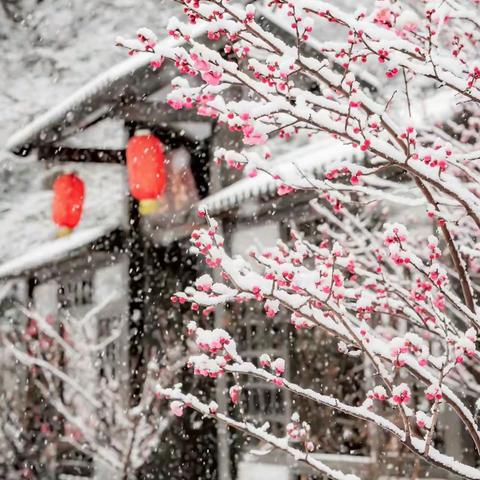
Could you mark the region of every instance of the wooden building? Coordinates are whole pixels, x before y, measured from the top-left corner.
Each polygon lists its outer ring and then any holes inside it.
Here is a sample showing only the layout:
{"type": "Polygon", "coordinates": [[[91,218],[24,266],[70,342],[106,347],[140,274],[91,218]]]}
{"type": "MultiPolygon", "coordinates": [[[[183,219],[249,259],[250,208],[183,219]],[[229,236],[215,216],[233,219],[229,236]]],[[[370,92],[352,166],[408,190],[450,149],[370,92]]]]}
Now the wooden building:
{"type": "MultiPolygon", "coordinates": [[[[178,336],[193,313],[179,310],[170,304],[170,295],[188,285],[204,267],[188,251],[190,233],[197,225],[196,207],[203,206],[220,221],[231,253],[244,253],[253,242],[269,246],[280,236],[286,238],[292,225],[314,239],[323,218],[307,207],[312,195],[298,194],[287,199],[277,197],[277,182],[263,172],[253,179],[238,179],[212,164],[212,151],[224,143],[228,134],[212,120],[197,116],[191,111],[174,111],[167,106],[165,96],[171,79],[177,75],[175,68],[167,64],[157,71],[150,69],[150,55],[139,54],[106,71],[11,137],[7,148],[19,155],[35,155],[47,171],[124,166],[126,141],[138,128],[148,128],[163,142],[173,165],[175,155],[182,155],[179,170],[170,169],[168,182],[178,203],[157,214],[141,218],[137,202],[125,193],[112,199],[121,213],[113,220],[84,228],[83,223],[69,237],[49,240],[23,255],[0,265],[0,279],[15,284],[19,299],[34,307],[41,292],[50,289],[60,308],[81,312],[93,307],[106,290],[116,290],[119,298],[105,312],[105,318],[124,317],[129,322],[124,353],[132,376],[130,380],[132,397],[138,391],[149,350],[153,348],[164,353],[170,340],[178,336]],[[105,124],[113,127],[121,140],[117,148],[105,148],[101,131],[105,124]],[[182,192],[180,187],[187,179],[194,187],[182,192]]],[[[338,371],[325,371],[324,362],[295,353],[292,339],[296,334],[286,323],[278,320],[267,323],[259,305],[249,305],[243,310],[224,310],[217,312],[210,322],[229,328],[239,341],[240,348],[246,358],[255,358],[264,351],[293,360],[287,367],[307,383],[313,378],[321,384],[338,371]],[[305,363],[312,363],[313,372],[304,370],[305,363]]],[[[305,478],[307,471],[273,455],[260,459],[247,455],[233,456],[231,436],[220,424],[209,447],[217,451],[212,465],[187,465],[191,454],[188,439],[197,441],[202,432],[191,432],[183,425],[184,444],[176,468],[183,472],[176,479],[216,478],[230,480],[237,470],[239,480],[248,480],[251,464],[266,478],[284,479],[305,478]]],[[[322,458],[340,468],[358,472],[373,472],[377,460],[371,434],[356,422],[346,418],[333,418],[328,414],[321,419],[334,429],[338,419],[342,431],[350,431],[339,448],[334,431],[329,443],[325,442],[322,458]],[[349,455],[353,452],[358,460],[332,454],[339,451],[349,455]]],[[[306,173],[316,176],[329,162],[342,157],[355,157],[354,149],[324,139],[310,144],[305,140],[287,148],[272,145],[280,173],[299,168],[306,173]],[[293,148],[297,160],[295,166],[291,164],[293,148]]],[[[286,424],[293,408],[301,407],[271,385],[251,383],[246,414],[251,418],[270,422],[279,429],[286,424]]],[[[339,386],[354,403],[360,390],[350,384],[339,386]]],[[[227,406],[222,379],[217,386],[217,401],[222,409],[227,406]]],[[[350,369],[360,385],[363,366],[344,365],[337,368],[350,369]]],[[[326,356],[335,356],[325,339],[317,338],[326,356]]],[[[267,17],[272,29],[288,36],[287,30],[267,17]]],[[[107,181],[95,191],[108,191],[110,186],[107,181]]]]}

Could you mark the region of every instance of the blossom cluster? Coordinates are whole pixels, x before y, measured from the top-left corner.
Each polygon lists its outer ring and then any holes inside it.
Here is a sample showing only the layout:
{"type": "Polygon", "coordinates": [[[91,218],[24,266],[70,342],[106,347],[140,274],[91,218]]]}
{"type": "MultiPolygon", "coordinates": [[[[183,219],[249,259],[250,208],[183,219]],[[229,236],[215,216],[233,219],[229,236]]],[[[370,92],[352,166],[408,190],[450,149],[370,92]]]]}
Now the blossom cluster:
{"type": "Polygon", "coordinates": [[[311,427],[307,422],[301,421],[298,413],[294,413],[291,417],[290,422],[287,424],[286,429],[287,434],[290,440],[294,442],[302,442],[306,451],[310,452],[314,451],[315,447],[313,442],[309,440],[310,431],[311,427]]]}
{"type": "Polygon", "coordinates": [[[429,350],[428,344],[418,335],[412,332],[408,332],[404,337],[395,337],[390,342],[390,354],[393,364],[397,367],[403,367],[406,363],[406,355],[410,353],[417,356],[419,365],[424,366],[428,364],[429,350]]]}
{"type": "MultiPolygon", "coordinates": [[[[353,415],[373,421],[403,442],[426,460],[436,462],[440,454],[430,444],[438,420],[435,409],[441,401],[452,404],[476,444],[480,443],[465,397],[465,383],[477,358],[476,345],[480,324],[474,294],[474,275],[480,272],[479,250],[476,240],[480,223],[477,153],[467,154],[480,132],[479,111],[467,118],[461,114],[480,101],[476,21],[467,21],[469,2],[420,1],[414,10],[404,1],[378,0],[370,11],[360,7],[349,13],[333,2],[305,0],[273,0],[266,3],[288,33],[278,37],[258,21],[260,7],[223,0],[184,0],[187,25],[175,19],[168,25],[169,34],[182,45],[164,54],[175,64],[181,76],[175,79],[167,101],[175,109],[196,108],[199,115],[210,117],[243,139],[244,150],[218,150],[215,159],[252,177],[260,170],[270,173],[276,183],[278,197],[294,196],[303,191],[313,195],[312,206],[323,220],[312,243],[293,230],[289,242],[280,240],[272,247],[251,251],[248,258],[230,257],[217,223],[203,210],[207,226],[193,230],[191,252],[219,273],[217,282],[209,275],[202,275],[193,285],[171,297],[173,302],[190,305],[194,314],[210,315],[218,304],[258,302],[267,318],[290,322],[294,329],[321,329],[338,343],[340,354],[368,358],[380,380],[353,415]],[[278,175],[264,146],[275,135],[287,142],[305,137],[328,136],[358,153],[354,160],[341,158],[317,169],[315,175],[278,175]],[[441,121],[432,120],[444,98],[435,96],[435,108],[419,101],[441,86],[456,98],[441,121]],[[373,411],[374,402],[383,402],[402,417],[403,426],[390,425],[382,413],[373,411]],[[316,29],[327,24],[339,34],[335,41],[312,41],[316,29]],[[431,407],[432,417],[416,409],[412,392],[422,390],[431,407]],[[429,212],[423,229],[409,224],[418,207],[429,212]],[[216,48],[208,48],[193,27],[203,25],[208,39],[216,42],[216,48]],[[414,417],[418,429],[429,431],[422,440],[409,430],[409,423],[414,417]],[[240,99],[225,93],[231,87],[248,93],[240,99]],[[390,203],[401,205],[401,213],[389,207],[390,203]]],[[[234,340],[222,329],[205,330],[192,323],[187,327],[201,353],[189,359],[196,375],[215,377],[231,371],[238,360],[234,340]]],[[[258,360],[258,366],[246,371],[289,390],[293,385],[283,379],[286,361],[264,354],[258,360]]],[[[295,415],[286,430],[290,440],[305,442],[309,431],[295,415]]],[[[312,395],[315,401],[352,413],[342,400],[312,395]]],[[[233,404],[240,402],[241,388],[237,383],[228,390],[233,404]]],[[[217,406],[210,405],[206,412],[217,412],[217,406]]],[[[448,460],[441,464],[455,471],[448,460]]]]}

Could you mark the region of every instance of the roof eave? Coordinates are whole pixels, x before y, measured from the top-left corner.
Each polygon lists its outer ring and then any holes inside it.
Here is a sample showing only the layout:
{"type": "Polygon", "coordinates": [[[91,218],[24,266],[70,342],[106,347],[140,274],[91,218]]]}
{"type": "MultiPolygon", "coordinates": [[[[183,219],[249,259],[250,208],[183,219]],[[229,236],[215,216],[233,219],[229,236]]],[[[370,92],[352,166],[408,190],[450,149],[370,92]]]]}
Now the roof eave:
{"type": "MultiPolygon", "coordinates": [[[[18,155],[25,156],[33,148],[42,143],[53,143],[87,127],[79,124],[88,116],[92,118],[104,115],[104,107],[116,103],[129,92],[132,87],[141,90],[141,96],[148,95],[159,89],[173,77],[173,70],[163,66],[161,72],[153,71],[149,64],[153,58],[151,53],[137,53],[136,55],[112,67],[90,81],[62,102],[36,118],[9,138],[6,144],[6,149],[18,155]]],[[[180,46],[184,43],[183,39],[174,39],[170,37],[160,46],[160,50],[180,46]]],[[[191,36],[200,37],[207,31],[203,26],[195,31],[191,36]]]]}

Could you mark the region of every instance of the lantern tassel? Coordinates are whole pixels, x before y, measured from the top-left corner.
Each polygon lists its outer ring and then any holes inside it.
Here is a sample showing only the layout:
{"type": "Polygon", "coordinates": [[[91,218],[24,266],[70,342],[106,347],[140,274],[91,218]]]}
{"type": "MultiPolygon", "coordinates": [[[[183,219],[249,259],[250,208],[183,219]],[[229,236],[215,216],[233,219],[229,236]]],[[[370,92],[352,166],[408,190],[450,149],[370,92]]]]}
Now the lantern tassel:
{"type": "Polygon", "coordinates": [[[154,213],[158,210],[158,203],[157,199],[144,199],[146,200],[141,200],[139,203],[139,211],[142,216],[146,216],[150,215],[154,213]]]}
{"type": "Polygon", "coordinates": [[[57,237],[60,238],[66,237],[72,233],[73,229],[68,227],[62,227],[57,230],[57,237]]]}

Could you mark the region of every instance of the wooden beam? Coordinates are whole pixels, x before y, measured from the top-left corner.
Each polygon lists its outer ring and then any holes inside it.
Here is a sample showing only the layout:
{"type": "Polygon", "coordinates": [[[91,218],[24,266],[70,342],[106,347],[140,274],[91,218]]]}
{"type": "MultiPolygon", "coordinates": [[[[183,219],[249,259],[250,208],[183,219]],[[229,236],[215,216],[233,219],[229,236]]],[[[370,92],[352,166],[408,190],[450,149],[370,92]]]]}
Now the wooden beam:
{"type": "Polygon", "coordinates": [[[74,148],[62,146],[48,145],[43,145],[39,147],[39,160],[50,162],[80,162],[84,163],[88,162],[110,164],[125,164],[125,150],[90,149],[84,148],[74,148]]]}

